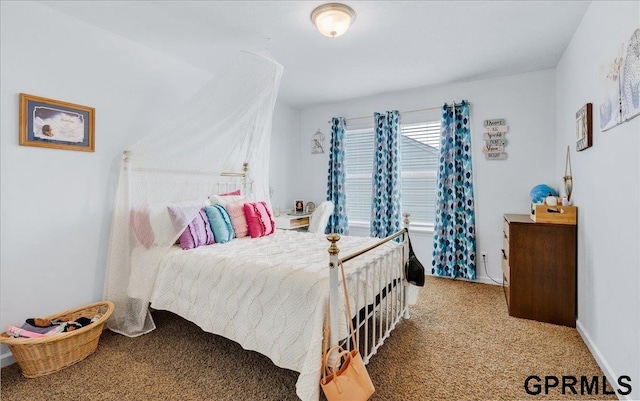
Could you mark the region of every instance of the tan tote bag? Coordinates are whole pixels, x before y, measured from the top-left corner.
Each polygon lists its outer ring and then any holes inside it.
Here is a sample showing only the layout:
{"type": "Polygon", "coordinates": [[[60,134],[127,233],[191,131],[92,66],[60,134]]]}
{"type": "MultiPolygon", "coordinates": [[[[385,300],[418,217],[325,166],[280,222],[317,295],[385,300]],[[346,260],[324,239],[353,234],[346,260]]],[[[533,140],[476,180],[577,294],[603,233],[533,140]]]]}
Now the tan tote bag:
{"type": "MultiPolygon", "coordinates": [[[[322,376],[320,383],[324,393],[328,401],[364,401],[368,400],[375,390],[374,386],[366,369],[365,365],[359,352],[352,320],[343,264],[339,263],[342,274],[344,292],[346,303],[346,312],[349,323],[351,335],[351,339],[353,347],[351,351],[345,349],[339,345],[334,346],[327,351],[326,341],[323,347],[322,376]],[[338,353],[332,366],[329,366],[329,357],[334,352],[338,353]]],[[[328,329],[328,313],[325,322],[325,340],[328,329]]]]}

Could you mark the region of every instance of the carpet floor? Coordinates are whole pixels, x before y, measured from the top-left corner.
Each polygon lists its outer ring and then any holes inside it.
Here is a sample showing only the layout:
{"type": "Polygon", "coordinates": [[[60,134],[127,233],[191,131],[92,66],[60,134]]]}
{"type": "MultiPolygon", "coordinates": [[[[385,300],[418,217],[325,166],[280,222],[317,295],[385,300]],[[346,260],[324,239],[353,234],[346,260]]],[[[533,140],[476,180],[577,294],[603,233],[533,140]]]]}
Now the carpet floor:
{"type": "MultiPolygon", "coordinates": [[[[376,388],[371,400],[495,400],[548,399],[571,400],[618,399],[615,395],[603,394],[602,384],[603,374],[576,329],[509,317],[502,289],[498,286],[428,277],[417,304],[411,308],[411,319],[402,321],[369,363],[368,370],[376,388]],[[525,392],[525,379],[533,376],[577,376],[576,395],[567,388],[564,395],[560,386],[534,396],[525,392]],[[580,376],[586,376],[591,384],[594,376],[599,378],[598,394],[581,394],[580,376]]],[[[157,310],[154,314],[157,330],[137,338],[130,338],[107,331],[103,332],[97,351],[81,362],[53,374],[33,379],[24,379],[17,364],[1,369],[1,397],[3,401],[76,400],[264,400],[275,401],[298,400],[295,394],[296,372],[276,367],[267,357],[241,348],[237,343],[202,331],[196,326],[171,313],[157,310]]],[[[544,382],[531,381],[529,388],[534,392],[535,384],[544,382]]]]}

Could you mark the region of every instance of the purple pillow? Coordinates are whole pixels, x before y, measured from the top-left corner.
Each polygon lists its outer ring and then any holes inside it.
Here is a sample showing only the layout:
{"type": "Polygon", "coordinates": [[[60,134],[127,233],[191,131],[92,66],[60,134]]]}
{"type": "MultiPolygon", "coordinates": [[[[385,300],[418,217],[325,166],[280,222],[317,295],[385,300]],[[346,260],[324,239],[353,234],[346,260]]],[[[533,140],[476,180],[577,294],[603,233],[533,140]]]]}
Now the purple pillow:
{"type": "MultiPolygon", "coordinates": [[[[209,221],[204,208],[200,208],[196,216],[187,226],[179,238],[180,244],[183,249],[191,249],[199,247],[199,246],[212,244],[215,242],[213,233],[211,229],[209,221]]],[[[178,223],[184,212],[178,207],[168,206],[169,213],[174,223],[178,223]]]]}

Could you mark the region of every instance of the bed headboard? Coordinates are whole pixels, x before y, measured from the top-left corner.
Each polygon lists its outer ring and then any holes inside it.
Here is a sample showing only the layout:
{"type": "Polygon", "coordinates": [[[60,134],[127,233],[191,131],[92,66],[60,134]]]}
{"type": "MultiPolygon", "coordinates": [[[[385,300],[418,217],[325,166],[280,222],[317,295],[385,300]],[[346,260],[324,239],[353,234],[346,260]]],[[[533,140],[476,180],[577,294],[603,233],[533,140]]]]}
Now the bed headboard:
{"type": "MultiPolygon", "coordinates": [[[[240,189],[242,195],[253,198],[253,182],[250,175],[248,162],[243,163],[241,172],[227,172],[199,170],[191,170],[138,167],[133,162],[133,155],[131,151],[123,151],[123,169],[128,172],[129,186],[143,187],[148,194],[148,198],[154,197],[154,193],[161,197],[165,197],[167,187],[171,188],[176,195],[182,197],[191,193],[199,195],[203,193],[203,187],[207,188],[206,193],[210,194],[219,194],[233,192],[240,189]]],[[[167,200],[174,200],[172,196],[167,200]]]]}

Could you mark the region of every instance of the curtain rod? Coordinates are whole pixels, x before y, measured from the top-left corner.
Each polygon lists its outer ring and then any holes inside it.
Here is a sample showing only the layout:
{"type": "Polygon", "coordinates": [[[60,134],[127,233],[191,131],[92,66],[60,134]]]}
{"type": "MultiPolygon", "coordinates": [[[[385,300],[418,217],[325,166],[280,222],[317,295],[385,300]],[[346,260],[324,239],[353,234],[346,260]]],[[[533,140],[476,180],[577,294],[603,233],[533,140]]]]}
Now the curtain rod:
{"type": "MultiPolygon", "coordinates": [[[[439,109],[443,106],[436,106],[438,107],[433,107],[418,109],[400,112],[400,114],[405,114],[417,112],[433,110],[439,109]]],[[[345,118],[345,120],[355,120],[362,119],[371,118],[374,116],[370,115],[372,116],[367,116],[353,117],[345,118]]],[[[454,102],[455,105],[460,105],[463,103],[456,103],[454,102]]],[[[471,103],[467,101],[467,104],[471,105],[471,103]]],[[[327,122],[331,124],[331,119],[327,122]]]]}

